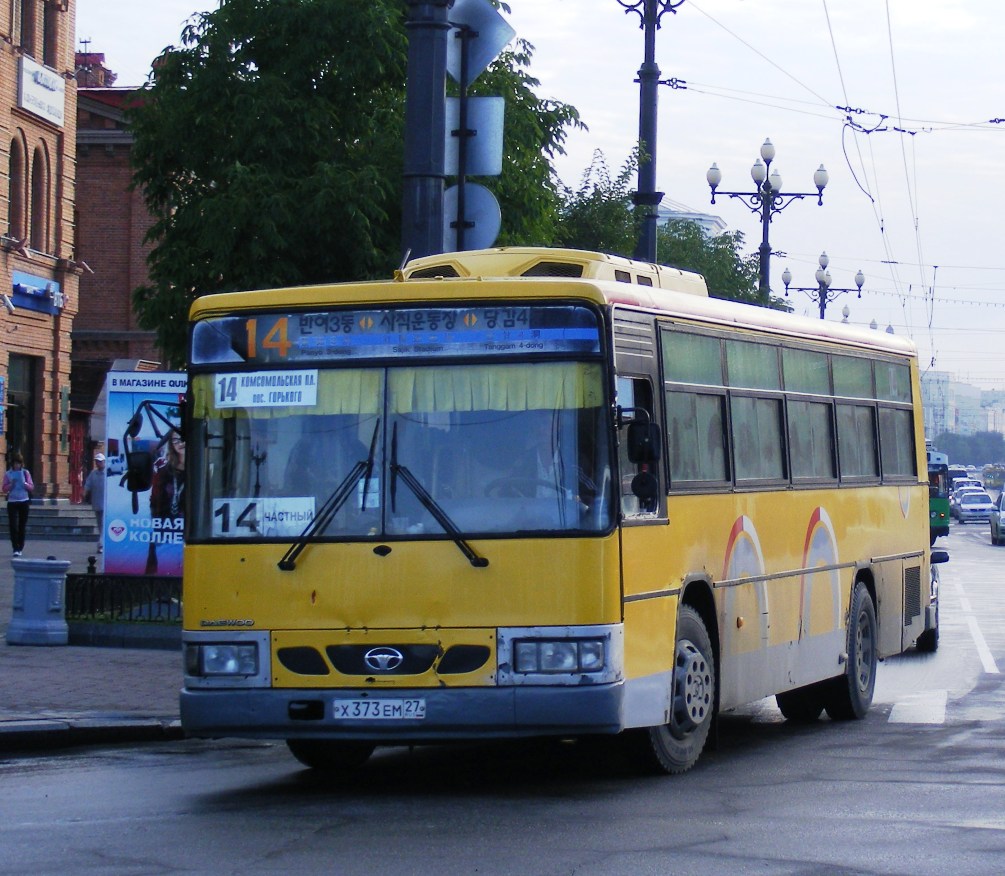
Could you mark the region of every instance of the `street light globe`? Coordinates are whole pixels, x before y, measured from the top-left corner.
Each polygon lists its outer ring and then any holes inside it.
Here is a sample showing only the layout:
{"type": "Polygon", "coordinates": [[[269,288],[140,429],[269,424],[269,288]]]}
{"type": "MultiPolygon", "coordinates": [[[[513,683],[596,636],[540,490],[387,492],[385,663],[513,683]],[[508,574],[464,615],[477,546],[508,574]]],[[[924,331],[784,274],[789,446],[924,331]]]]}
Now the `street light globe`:
{"type": "Polygon", "coordinates": [[[791,271],[786,267],[783,271],[781,277],[783,283],[787,290],[791,282],[792,278],[791,271]]]}
{"type": "Polygon", "coordinates": [[[706,173],[706,178],[708,183],[713,190],[720,184],[722,177],[721,170],[718,168],[716,163],[713,163],[706,173]]]}
{"type": "Polygon", "coordinates": [[[777,170],[772,170],[769,179],[769,185],[774,192],[780,192],[783,184],[780,174],[777,170]]]}
{"type": "Polygon", "coordinates": [[[864,284],[865,280],[864,274],[860,269],[856,274],[854,279],[857,286],[860,292],[864,284]]]}
{"type": "Polygon", "coordinates": [[[752,179],[757,186],[761,186],[764,182],[767,176],[767,171],[766,167],[760,158],[757,158],[751,168],[750,174],[752,179]]]}
{"type": "Polygon", "coordinates": [[[767,164],[774,160],[775,156],[775,148],[770,139],[771,138],[766,138],[760,149],[760,156],[767,164]]]}
{"type": "Polygon", "coordinates": [[[814,174],[813,179],[814,184],[820,193],[825,188],[829,180],[829,175],[822,163],[814,174]]]}
{"type": "Polygon", "coordinates": [[[822,269],[826,269],[829,264],[829,257],[824,250],[820,255],[818,259],[819,264],[822,269]]]}

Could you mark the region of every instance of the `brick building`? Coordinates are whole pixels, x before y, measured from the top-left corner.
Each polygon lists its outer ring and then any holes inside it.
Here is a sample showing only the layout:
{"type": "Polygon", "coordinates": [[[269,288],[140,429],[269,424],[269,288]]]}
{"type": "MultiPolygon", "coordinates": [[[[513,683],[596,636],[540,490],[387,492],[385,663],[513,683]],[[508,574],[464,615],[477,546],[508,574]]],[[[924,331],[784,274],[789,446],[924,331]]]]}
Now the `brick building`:
{"type": "Polygon", "coordinates": [[[77,53],[78,98],[77,103],[77,252],[90,269],[80,277],[81,305],[73,326],[72,395],[74,409],[93,411],[106,375],[116,360],[154,364],[161,358],[156,349],[154,332],[140,330],[131,304],[133,290],[148,280],[146,257],[149,250],[143,239],[152,221],[139,191],[130,191],[132,171],[130,161],[132,138],[124,116],[129,103],[136,98],[137,90],[110,87],[115,77],[104,65],[104,55],[97,53],[77,53]]]}
{"type": "Polygon", "coordinates": [[[70,384],[71,334],[78,308],[80,274],[75,245],[76,127],[76,89],[73,42],[76,0],[0,0],[0,296],[0,413],[0,449],[6,456],[19,450],[34,478],[38,498],[69,497],[79,462],[71,466],[71,451],[82,451],[82,434],[71,427],[70,384]]]}

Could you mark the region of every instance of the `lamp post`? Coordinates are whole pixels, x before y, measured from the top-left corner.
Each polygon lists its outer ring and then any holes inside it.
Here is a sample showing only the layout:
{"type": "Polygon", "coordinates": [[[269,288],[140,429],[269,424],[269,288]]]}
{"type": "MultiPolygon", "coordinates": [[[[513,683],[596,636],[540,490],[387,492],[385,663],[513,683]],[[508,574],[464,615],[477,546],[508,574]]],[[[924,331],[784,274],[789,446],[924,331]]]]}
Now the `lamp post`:
{"type": "MultiPolygon", "coordinates": [[[[759,275],[758,294],[764,304],[768,303],[770,296],[770,273],[769,262],[771,251],[769,241],[769,228],[772,218],[795,200],[800,200],[806,197],[814,197],[813,193],[782,191],[782,179],[777,170],[771,171],[771,165],[775,156],[775,148],[769,138],[760,147],[760,158],[755,161],[750,172],[757,190],[753,192],[742,192],[724,191],[718,193],[743,200],[754,214],[760,214],[762,227],[762,239],[759,248],[759,275]]],[[[813,176],[813,182],[817,189],[818,205],[822,205],[822,192],[830,178],[822,163],[813,176]]],[[[714,204],[722,173],[714,162],[705,175],[712,192],[711,203],[714,204]]]]}
{"type": "MultiPolygon", "coordinates": [[[[824,320],[827,304],[846,292],[856,291],[850,288],[841,288],[833,287],[830,274],[827,270],[829,259],[826,252],[822,252],[818,259],[819,267],[815,274],[817,287],[791,287],[795,291],[807,293],[811,299],[815,298],[818,304],[820,318],[824,320]]],[[[861,299],[861,291],[865,281],[864,273],[859,269],[854,278],[857,288],[857,297],[861,299]]],[[[787,266],[782,274],[782,280],[785,287],[785,295],[788,297],[792,276],[787,266]]],[[[847,321],[847,312],[844,317],[847,321]]]]}
{"type": "Polygon", "coordinates": [[[686,0],[616,0],[625,10],[626,14],[633,12],[639,16],[644,35],[644,60],[637,76],[640,87],[639,132],[640,150],[638,170],[638,188],[632,197],[637,210],[642,212],[639,237],[634,255],[636,259],[656,263],[657,209],[664,193],[656,191],[656,162],[658,88],[660,71],[655,59],[655,32],[660,26],[662,16],[668,12],[674,13],[686,0]]]}

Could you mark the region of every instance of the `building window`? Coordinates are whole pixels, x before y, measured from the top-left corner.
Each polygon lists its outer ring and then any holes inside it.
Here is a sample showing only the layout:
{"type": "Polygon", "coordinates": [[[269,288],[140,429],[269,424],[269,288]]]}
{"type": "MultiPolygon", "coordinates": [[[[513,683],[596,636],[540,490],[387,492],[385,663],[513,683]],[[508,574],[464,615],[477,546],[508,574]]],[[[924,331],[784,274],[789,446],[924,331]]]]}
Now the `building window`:
{"type": "Polygon", "coordinates": [[[36,147],[32,163],[31,188],[31,248],[40,252],[47,252],[49,215],[49,173],[45,154],[41,147],[36,147]]]}
{"type": "Polygon", "coordinates": [[[20,139],[16,138],[11,141],[9,164],[10,196],[9,201],[8,232],[11,236],[20,239],[24,237],[25,180],[25,154],[20,139]]]}
{"type": "Polygon", "coordinates": [[[59,6],[52,0],[43,0],[43,63],[53,69],[60,69],[58,56],[59,34],[59,27],[62,19],[62,15],[59,6]]]}
{"type": "Polygon", "coordinates": [[[22,50],[31,57],[35,57],[36,11],[36,0],[22,0],[21,4],[20,27],[21,36],[20,43],[22,50]]]}

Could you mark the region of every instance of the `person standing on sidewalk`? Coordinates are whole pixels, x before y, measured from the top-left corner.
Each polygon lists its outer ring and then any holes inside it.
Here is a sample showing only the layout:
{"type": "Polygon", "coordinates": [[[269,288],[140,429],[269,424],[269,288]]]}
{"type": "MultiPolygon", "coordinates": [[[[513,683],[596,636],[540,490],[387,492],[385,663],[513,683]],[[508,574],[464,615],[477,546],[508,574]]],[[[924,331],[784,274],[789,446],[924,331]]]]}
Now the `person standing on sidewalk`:
{"type": "Polygon", "coordinates": [[[31,495],[34,485],[29,471],[23,467],[23,457],[18,451],[10,454],[10,469],[5,473],[2,484],[2,491],[8,500],[7,511],[8,511],[10,535],[14,557],[20,557],[24,548],[26,527],[29,510],[31,495]]]}
{"type": "Polygon", "coordinates": [[[84,499],[90,503],[95,515],[98,533],[97,553],[101,553],[103,549],[103,525],[105,501],[105,488],[107,477],[105,470],[105,456],[99,452],[94,455],[95,468],[89,473],[84,483],[84,499]]]}

